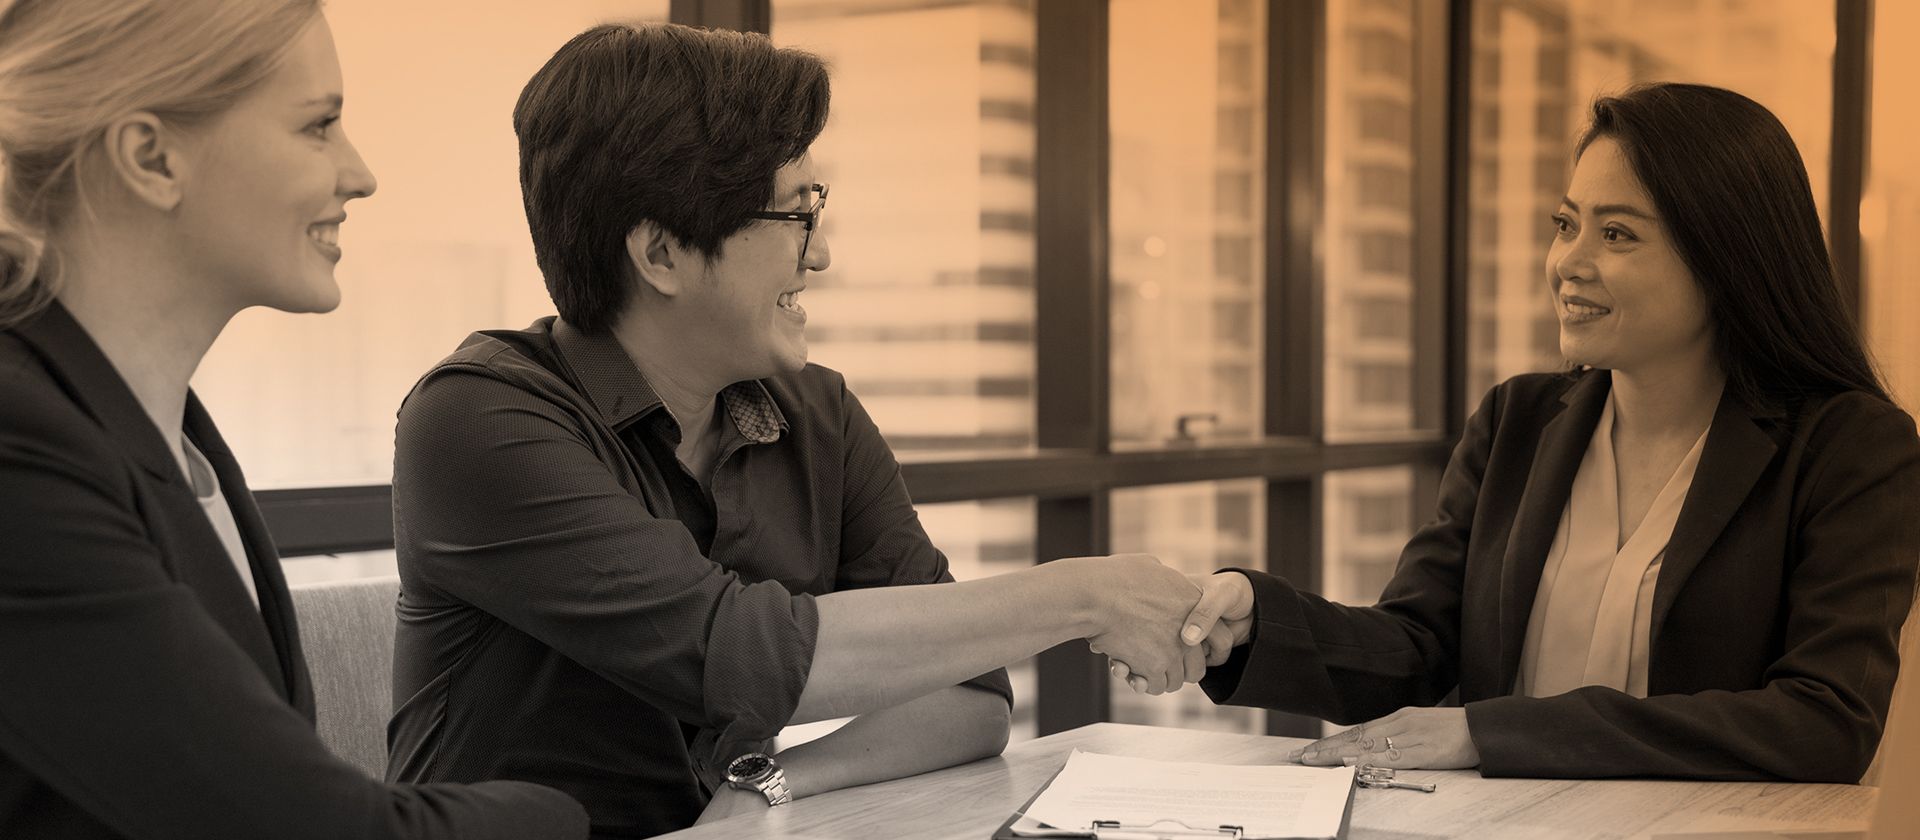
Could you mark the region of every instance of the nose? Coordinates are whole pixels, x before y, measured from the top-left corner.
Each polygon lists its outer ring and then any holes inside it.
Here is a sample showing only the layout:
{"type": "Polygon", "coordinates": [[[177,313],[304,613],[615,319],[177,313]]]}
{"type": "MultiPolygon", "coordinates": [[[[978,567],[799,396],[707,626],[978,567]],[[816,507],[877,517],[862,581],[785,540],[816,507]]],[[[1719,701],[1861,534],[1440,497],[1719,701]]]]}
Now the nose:
{"type": "Polygon", "coordinates": [[[1557,239],[1549,254],[1550,277],[1556,288],[1561,284],[1588,282],[1596,279],[1596,269],[1592,258],[1595,238],[1583,232],[1571,241],[1557,239]]]}
{"type": "Polygon", "coordinates": [[[338,169],[337,192],[348,200],[369,197],[376,191],[378,186],[376,178],[351,142],[342,133],[337,164],[338,169]]]}
{"type": "Polygon", "coordinates": [[[803,268],[813,271],[824,271],[831,265],[831,252],[824,226],[821,226],[812,231],[802,261],[803,268]]]}

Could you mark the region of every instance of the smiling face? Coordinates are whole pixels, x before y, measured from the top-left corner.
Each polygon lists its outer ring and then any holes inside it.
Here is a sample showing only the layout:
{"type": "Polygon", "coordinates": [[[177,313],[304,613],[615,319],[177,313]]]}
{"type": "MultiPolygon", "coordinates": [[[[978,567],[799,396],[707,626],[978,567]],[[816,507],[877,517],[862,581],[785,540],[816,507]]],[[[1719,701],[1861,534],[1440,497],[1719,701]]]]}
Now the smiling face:
{"type": "Polygon", "coordinates": [[[1546,269],[1560,326],[1560,349],[1573,364],[1632,372],[1676,362],[1712,360],[1712,330],[1706,301],[1617,142],[1603,135],[1588,145],[1576,165],[1567,193],[1554,218],[1556,234],[1548,253],[1546,269]]]}
{"type": "MultiPolygon", "coordinates": [[[[677,302],[675,316],[696,329],[708,351],[700,355],[729,368],[722,376],[729,381],[756,379],[801,369],[807,361],[806,313],[796,300],[806,284],[806,272],[825,270],[832,259],[824,232],[815,229],[809,242],[805,226],[799,222],[759,220],[725,240],[719,257],[707,262],[704,276],[688,288],[677,302]],[[801,254],[803,242],[807,242],[804,260],[801,254]]],[[[799,211],[811,206],[816,195],[810,188],[816,181],[810,161],[804,158],[781,168],[776,175],[774,199],[769,211],[799,211]]]]}
{"type": "Polygon", "coordinates": [[[324,19],[318,18],[305,30],[273,73],[231,108],[184,133],[187,171],[175,219],[183,248],[195,268],[235,309],[261,305],[291,312],[325,312],[337,307],[341,295],[332,273],[342,254],[338,238],[346,201],[373,193],[376,181],[340,127],[342,79],[331,33],[324,19]]]}

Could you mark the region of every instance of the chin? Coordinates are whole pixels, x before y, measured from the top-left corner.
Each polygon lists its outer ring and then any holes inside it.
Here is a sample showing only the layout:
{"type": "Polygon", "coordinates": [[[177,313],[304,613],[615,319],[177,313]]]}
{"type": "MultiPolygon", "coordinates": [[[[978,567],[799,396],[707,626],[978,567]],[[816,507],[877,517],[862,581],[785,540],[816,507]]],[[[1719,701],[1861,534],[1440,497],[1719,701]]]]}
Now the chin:
{"type": "Polygon", "coordinates": [[[337,283],[328,278],[324,284],[314,283],[305,283],[301,288],[292,289],[279,300],[267,304],[272,308],[285,312],[297,314],[319,314],[331,312],[338,308],[342,301],[342,293],[337,283]]]}

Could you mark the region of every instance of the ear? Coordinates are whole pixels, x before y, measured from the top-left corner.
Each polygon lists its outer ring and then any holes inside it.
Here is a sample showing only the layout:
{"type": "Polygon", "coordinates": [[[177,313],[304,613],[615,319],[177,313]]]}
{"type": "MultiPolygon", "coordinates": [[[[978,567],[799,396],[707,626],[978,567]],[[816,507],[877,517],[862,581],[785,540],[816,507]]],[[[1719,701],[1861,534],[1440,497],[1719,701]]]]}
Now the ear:
{"type": "Polygon", "coordinates": [[[687,286],[687,270],[692,267],[685,250],[679,247],[673,236],[651,220],[643,220],[630,231],[626,238],[626,248],[633,274],[641,285],[664,297],[671,298],[681,293],[687,286]]]}
{"type": "Polygon", "coordinates": [[[110,174],[136,198],[161,211],[172,211],[184,197],[184,178],[188,164],[186,154],[179,144],[180,134],[170,129],[156,116],[148,112],[135,112],[115,120],[105,129],[104,150],[110,174]]]}

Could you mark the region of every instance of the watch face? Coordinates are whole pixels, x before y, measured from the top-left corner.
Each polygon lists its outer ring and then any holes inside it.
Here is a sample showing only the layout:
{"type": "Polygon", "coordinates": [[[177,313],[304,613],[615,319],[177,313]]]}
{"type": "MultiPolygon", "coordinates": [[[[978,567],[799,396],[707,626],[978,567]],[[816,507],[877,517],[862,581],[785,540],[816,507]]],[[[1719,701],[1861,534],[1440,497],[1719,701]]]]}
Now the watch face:
{"type": "Polygon", "coordinates": [[[757,779],[770,771],[773,765],[772,759],[765,755],[756,753],[739,757],[730,764],[727,770],[729,780],[747,781],[757,779]]]}

